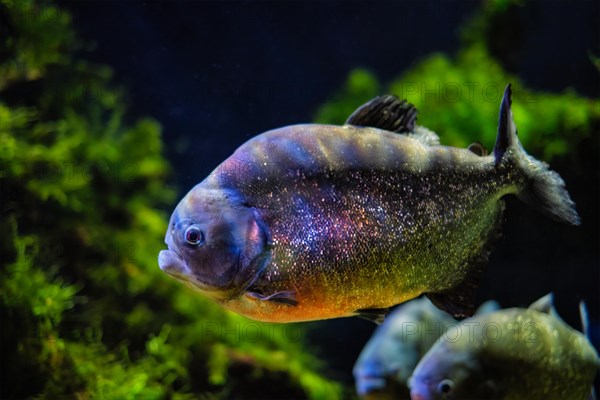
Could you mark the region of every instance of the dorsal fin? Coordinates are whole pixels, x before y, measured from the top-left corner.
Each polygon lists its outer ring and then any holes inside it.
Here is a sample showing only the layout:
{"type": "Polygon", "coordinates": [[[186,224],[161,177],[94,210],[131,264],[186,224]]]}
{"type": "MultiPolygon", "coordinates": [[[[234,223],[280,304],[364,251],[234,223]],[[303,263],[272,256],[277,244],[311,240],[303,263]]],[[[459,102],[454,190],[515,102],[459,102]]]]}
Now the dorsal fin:
{"type": "Polygon", "coordinates": [[[488,152],[484,145],[478,141],[475,142],[469,145],[467,149],[473,153],[479,156],[487,156],[488,152]]]}
{"type": "Polygon", "coordinates": [[[375,98],[360,107],[347,119],[346,124],[358,126],[372,127],[398,133],[412,132],[414,129],[418,110],[411,104],[405,100],[401,100],[397,97],[393,95],[384,95],[375,98]]]}
{"type": "Polygon", "coordinates": [[[481,315],[490,314],[499,310],[500,310],[500,306],[499,303],[493,300],[488,300],[477,308],[474,315],[481,315]]]}
{"type": "Polygon", "coordinates": [[[414,138],[422,143],[427,146],[433,146],[440,145],[440,139],[436,133],[422,126],[416,125],[413,132],[407,134],[407,136],[414,138]]]}
{"type": "Polygon", "coordinates": [[[588,340],[591,340],[590,334],[589,321],[589,317],[587,309],[585,302],[582,299],[579,304],[579,309],[582,328],[582,331],[588,340]]]}
{"type": "Polygon", "coordinates": [[[554,297],[553,293],[549,293],[531,304],[528,308],[534,310],[547,314],[559,320],[564,322],[558,313],[554,305],[554,297]]]}
{"type": "Polygon", "coordinates": [[[554,308],[553,303],[553,293],[549,293],[537,300],[528,307],[528,309],[534,310],[542,313],[551,314],[554,308]]]}

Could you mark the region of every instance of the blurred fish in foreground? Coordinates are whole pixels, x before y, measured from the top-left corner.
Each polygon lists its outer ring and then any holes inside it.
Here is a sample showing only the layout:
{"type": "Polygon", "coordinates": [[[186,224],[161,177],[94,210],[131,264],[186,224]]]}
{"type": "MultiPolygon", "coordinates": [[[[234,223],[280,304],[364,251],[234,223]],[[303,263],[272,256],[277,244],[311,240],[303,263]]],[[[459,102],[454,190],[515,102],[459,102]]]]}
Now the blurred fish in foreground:
{"type": "Polygon", "coordinates": [[[501,103],[496,144],[490,156],[478,142],[465,149],[441,146],[436,133],[415,125],[417,110],[411,105],[392,96],[380,96],[356,110],[344,126],[310,124],[290,126],[267,132],[245,143],[181,200],[171,217],[165,239],[169,249],[159,252],[159,266],[169,275],[197,289],[228,308],[252,319],[274,322],[290,322],[354,316],[381,322],[391,307],[425,293],[435,305],[453,315],[463,317],[473,314],[475,291],[498,231],[506,194],[513,194],[549,217],[565,223],[579,224],[579,217],[559,175],[526,153],[519,141],[511,110],[511,90],[508,84],[501,103]]]}
{"type": "MultiPolygon", "coordinates": [[[[594,377],[600,367],[600,359],[586,336],[570,327],[558,316],[552,304],[552,295],[547,295],[534,303],[527,309],[511,308],[463,320],[460,324],[449,328],[445,335],[436,342],[418,364],[410,380],[411,400],[459,399],[464,400],[585,400],[593,397],[592,385],[594,377]]],[[[582,302],[580,307],[584,329],[587,325],[585,307],[582,302]]]]}
{"type": "MultiPolygon", "coordinates": [[[[408,381],[419,361],[434,343],[446,330],[450,326],[457,324],[456,320],[447,313],[440,310],[431,303],[425,296],[403,304],[393,311],[377,329],[362,351],[353,369],[358,396],[366,400],[410,400],[408,381]]],[[[499,308],[497,303],[493,301],[488,301],[477,310],[476,315],[495,311],[499,308]]]]}

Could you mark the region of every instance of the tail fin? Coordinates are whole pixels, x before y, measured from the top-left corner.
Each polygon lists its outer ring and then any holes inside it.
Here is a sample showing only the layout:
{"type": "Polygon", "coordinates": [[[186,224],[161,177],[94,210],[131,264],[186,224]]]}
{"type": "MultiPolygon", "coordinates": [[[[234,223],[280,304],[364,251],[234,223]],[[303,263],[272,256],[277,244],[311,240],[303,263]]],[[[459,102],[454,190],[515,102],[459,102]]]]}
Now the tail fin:
{"type": "Polygon", "coordinates": [[[575,209],[575,205],[565,188],[565,184],[561,177],[555,172],[550,170],[547,164],[537,160],[526,153],[519,140],[511,109],[511,85],[509,84],[505,90],[500,109],[498,132],[495,146],[493,150],[496,166],[505,160],[515,163],[520,170],[524,173],[528,181],[526,186],[516,195],[523,201],[556,221],[576,225],[580,225],[580,219],[575,209]]]}

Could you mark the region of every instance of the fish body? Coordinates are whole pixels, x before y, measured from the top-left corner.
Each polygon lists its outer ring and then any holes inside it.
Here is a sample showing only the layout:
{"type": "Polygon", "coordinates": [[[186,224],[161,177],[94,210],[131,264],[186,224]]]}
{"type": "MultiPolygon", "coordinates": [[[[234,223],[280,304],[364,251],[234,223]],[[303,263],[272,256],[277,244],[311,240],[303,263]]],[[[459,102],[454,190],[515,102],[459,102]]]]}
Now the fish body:
{"type": "Polygon", "coordinates": [[[587,400],[591,394],[591,385],[600,365],[600,360],[594,348],[583,334],[575,330],[562,321],[553,310],[539,310],[534,306],[528,309],[512,308],[466,319],[455,327],[451,327],[432,347],[418,364],[410,381],[412,400],[456,399],[501,400],[587,400]]]}
{"type": "MultiPolygon", "coordinates": [[[[457,324],[456,320],[447,313],[434,306],[425,296],[405,303],[397,307],[376,330],[363,349],[355,364],[353,372],[356,383],[356,390],[358,395],[365,400],[383,400],[387,399],[402,400],[410,400],[410,391],[408,382],[417,364],[441,335],[450,327],[457,324]]],[[[494,311],[498,309],[497,303],[489,300],[477,310],[476,315],[494,311]]]]}
{"type": "Polygon", "coordinates": [[[505,194],[514,194],[562,222],[578,223],[578,218],[560,177],[526,154],[518,142],[510,108],[510,89],[501,108],[498,142],[493,154],[488,156],[476,151],[437,145],[437,135],[424,128],[414,126],[414,110],[402,103],[375,100],[360,108],[344,126],[310,124],[289,126],[264,133],[246,142],[182,199],[171,217],[165,241],[170,249],[160,252],[159,263],[163,271],[208,295],[229,309],[256,320],[275,322],[292,322],[359,315],[380,322],[388,308],[426,293],[436,305],[458,316],[471,315],[475,288],[498,228],[505,194]],[[382,128],[406,131],[402,135],[382,128]]]}

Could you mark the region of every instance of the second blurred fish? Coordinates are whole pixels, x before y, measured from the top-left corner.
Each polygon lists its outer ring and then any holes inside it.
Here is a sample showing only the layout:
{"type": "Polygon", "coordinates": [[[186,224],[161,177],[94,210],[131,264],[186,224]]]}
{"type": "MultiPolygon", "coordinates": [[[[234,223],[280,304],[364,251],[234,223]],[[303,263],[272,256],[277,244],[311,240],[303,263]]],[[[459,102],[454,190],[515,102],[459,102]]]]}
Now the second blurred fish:
{"type": "MultiPolygon", "coordinates": [[[[412,400],[460,399],[495,400],[584,400],[593,398],[591,387],[594,377],[600,366],[600,361],[596,351],[586,337],[566,324],[557,314],[552,305],[552,298],[549,294],[527,308],[511,308],[467,319],[447,331],[445,340],[439,339],[418,364],[410,381],[412,400]]],[[[585,331],[586,325],[585,308],[582,303],[581,308],[585,331]]]]}
{"type": "MultiPolygon", "coordinates": [[[[356,381],[356,391],[364,399],[374,400],[395,399],[401,400],[410,399],[408,380],[417,364],[433,344],[446,330],[450,326],[457,324],[456,320],[433,305],[425,296],[403,304],[394,310],[385,321],[375,332],[362,351],[354,367],[353,373],[356,381]]],[[[482,313],[495,311],[499,308],[496,302],[490,300],[477,310],[477,316],[482,313]]]]}

